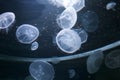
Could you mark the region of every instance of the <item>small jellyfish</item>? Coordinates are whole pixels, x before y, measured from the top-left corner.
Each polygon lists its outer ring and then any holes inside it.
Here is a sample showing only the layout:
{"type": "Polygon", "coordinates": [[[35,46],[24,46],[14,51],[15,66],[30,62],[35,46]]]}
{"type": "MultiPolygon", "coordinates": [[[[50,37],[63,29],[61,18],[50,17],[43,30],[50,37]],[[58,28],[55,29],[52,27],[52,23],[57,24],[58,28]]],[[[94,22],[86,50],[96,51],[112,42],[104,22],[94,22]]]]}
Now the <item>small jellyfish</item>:
{"type": "Polygon", "coordinates": [[[7,30],[15,21],[15,14],[12,12],[6,12],[0,15],[0,31],[2,29],[6,29],[7,30]]]}
{"type": "Polygon", "coordinates": [[[68,7],[70,8],[65,9],[57,18],[56,20],[59,27],[63,29],[69,29],[73,27],[76,23],[77,19],[77,14],[74,8],[72,7],[68,7]]]}
{"type": "Polygon", "coordinates": [[[36,80],[31,76],[30,75],[26,77],[25,80],[36,80]]]}
{"type": "Polygon", "coordinates": [[[105,60],[105,64],[108,68],[113,69],[120,68],[120,50],[118,49],[116,50],[115,50],[111,52],[106,56],[105,60]]]}
{"type": "Polygon", "coordinates": [[[31,45],[31,50],[33,51],[37,50],[39,46],[38,42],[33,42],[31,45]]]}
{"type": "Polygon", "coordinates": [[[88,32],[93,32],[97,30],[99,22],[99,20],[98,16],[95,12],[91,11],[88,11],[84,13],[81,18],[81,23],[84,29],[88,32]]]}
{"type": "Polygon", "coordinates": [[[82,28],[78,29],[72,29],[78,33],[81,39],[82,44],[83,43],[87,42],[88,36],[87,32],[83,29],[82,28]]]}
{"type": "Polygon", "coordinates": [[[103,51],[97,51],[95,52],[93,53],[95,54],[90,55],[87,60],[87,71],[91,74],[96,73],[99,69],[102,63],[104,56],[102,52],[103,51]]]}
{"type": "Polygon", "coordinates": [[[80,49],[81,45],[81,39],[77,33],[78,32],[73,31],[75,30],[68,29],[64,29],[62,30],[57,34],[56,38],[56,42],[58,46],[63,52],[68,53],[73,53],[80,49]]]}
{"type": "Polygon", "coordinates": [[[115,6],[117,5],[116,2],[109,2],[106,6],[107,11],[108,10],[112,10],[110,9],[115,10],[115,6]]]}
{"type": "Polygon", "coordinates": [[[31,63],[29,67],[29,70],[30,74],[34,79],[39,80],[53,80],[55,72],[54,73],[54,69],[52,65],[47,62],[41,61],[38,61],[31,63]]]}
{"type": "Polygon", "coordinates": [[[16,36],[19,42],[25,44],[30,44],[31,43],[38,38],[39,34],[39,30],[34,26],[28,24],[24,24],[20,26],[19,26],[16,32],[16,36]]]}
{"type": "Polygon", "coordinates": [[[76,71],[74,69],[70,69],[69,71],[68,69],[69,77],[70,79],[74,78],[76,74],[76,71]]]}

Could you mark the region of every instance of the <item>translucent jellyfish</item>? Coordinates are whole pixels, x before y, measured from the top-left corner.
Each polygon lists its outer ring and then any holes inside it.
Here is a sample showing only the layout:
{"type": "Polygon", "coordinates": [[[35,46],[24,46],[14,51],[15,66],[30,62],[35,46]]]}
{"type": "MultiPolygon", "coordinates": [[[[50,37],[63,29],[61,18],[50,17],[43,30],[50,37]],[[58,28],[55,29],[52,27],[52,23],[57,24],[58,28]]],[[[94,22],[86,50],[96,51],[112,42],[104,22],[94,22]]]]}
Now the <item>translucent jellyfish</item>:
{"type": "Polygon", "coordinates": [[[0,15],[0,29],[6,29],[10,27],[15,21],[15,14],[12,12],[6,12],[0,15]]]}
{"type": "Polygon", "coordinates": [[[84,29],[88,32],[93,32],[97,30],[99,22],[99,20],[98,16],[95,12],[91,11],[88,11],[84,13],[81,18],[81,23],[84,29]]]}
{"type": "Polygon", "coordinates": [[[29,69],[30,74],[34,79],[39,80],[53,80],[55,72],[54,73],[54,69],[52,65],[47,62],[39,61],[35,62],[34,62],[30,64],[29,69]]]}
{"type": "Polygon", "coordinates": [[[32,51],[37,50],[39,46],[38,42],[33,42],[31,45],[31,49],[32,51]]]}
{"type": "Polygon", "coordinates": [[[64,29],[62,30],[57,34],[56,38],[56,42],[58,46],[63,52],[68,53],[73,53],[80,49],[81,45],[81,39],[77,33],[78,32],[73,31],[75,30],[68,29],[64,29]]]}
{"type": "Polygon", "coordinates": [[[115,6],[117,5],[116,2],[109,2],[106,6],[107,11],[108,10],[112,10],[110,9],[115,10],[115,6]]]}
{"type": "Polygon", "coordinates": [[[103,51],[97,51],[95,52],[93,53],[95,54],[90,55],[87,60],[87,71],[91,74],[96,73],[99,69],[102,63],[104,56],[102,52],[103,51]]]}
{"type": "Polygon", "coordinates": [[[58,25],[59,25],[60,28],[65,29],[69,29],[73,27],[76,23],[77,19],[77,14],[74,8],[72,7],[68,7],[70,8],[65,9],[57,18],[56,20],[58,25]]]}
{"type": "Polygon", "coordinates": [[[84,29],[80,28],[81,29],[72,29],[78,33],[81,39],[81,42],[84,43],[86,42],[88,38],[88,34],[87,33],[84,29]]]}
{"type": "Polygon", "coordinates": [[[36,80],[31,76],[30,75],[26,77],[25,80],[36,80]]]}
{"type": "Polygon", "coordinates": [[[19,42],[25,44],[30,44],[31,43],[38,38],[39,34],[39,30],[34,26],[28,24],[24,24],[20,26],[19,26],[16,32],[16,36],[19,42]]]}
{"type": "Polygon", "coordinates": [[[70,78],[74,78],[76,74],[76,71],[74,69],[70,69],[69,71],[68,69],[69,77],[70,78]]]}
{"type": "Polygon", "coordinates": [[[115,50],[111,52],[106,56],[105,60],[105,64],[108,68],[113,69],[120,68],[120,50],[118,49],[119,50],[115,50]]]}
{"type": "Polygon", "coordinates": [[[85,0],[49,0],[49,2],[58,7],[61,7],[62,6],[66,8],[71,7],[73,7],[77,12],[84,8],[85,6],[85,0]]]}

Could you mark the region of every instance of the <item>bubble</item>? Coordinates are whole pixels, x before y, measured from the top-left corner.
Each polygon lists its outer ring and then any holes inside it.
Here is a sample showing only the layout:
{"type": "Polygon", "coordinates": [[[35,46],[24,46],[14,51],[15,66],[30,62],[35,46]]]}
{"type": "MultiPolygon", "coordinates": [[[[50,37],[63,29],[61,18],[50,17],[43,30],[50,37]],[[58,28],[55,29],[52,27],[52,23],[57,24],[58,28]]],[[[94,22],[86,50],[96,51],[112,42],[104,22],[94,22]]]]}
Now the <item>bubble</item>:
{"type": "Polygon", "coordinates": [[[33,42],[31,45],[31,49],[32,51],[37,50],[39,46],[38,42],[33,42]]]}
{"type": "Polygon", "coordinates": [[[91,11],[88,11],[84,13],[81,18],[81,24],[82,24],[84,29],[88,32],[93,32],[97,30],[99,22],[99,20],[98,16],[95,12],[91,11]]]}
{"type": "Polygon", "coordinates": [[[34,26],[28,24],[24,24],[20,26],[19,26],[16,32],[16,36],[19,42],[25,44],[30,44],[31,43],[38,38],[39,34],[39,30],[34,26]]]}
{"type": "Polygon", "coordinates": [[[0,29],[5,29],[10,27],[15,21],[15,14],[12,12],[6,12],[0,15],[0,29]]]}
{"type": "Polygon", "coordinates": [[[56,38],[56,42],[58,46],[63,52],[68,53],[73,53],[80,49],[81,45],[81,39],[77,33],[78,32],[73,31],[75,30],[68,29],[64,29],[62,30],[57,34],[56,38]]]}
{"type": "Polygon", "coordinates": [[[74,8],[72,7],[68,7],[70,8],[65,9],[57,18],[56,20],[58,25],[59,25],[60,28],[65,29],[69,29],[73,27],[76,23],[77,19],[77,14],[74,8]]]}
{"type": "Polygon", "coordinates": [[[30,74],[34,79],[39,80],[53,80],[55,72],[54,73],[54,69],[52,65],[46,62],[40,61],[36,61],[38,62],[34,62],[30,64],[29,69],[30,74]]]}
{"type": "Polygon", "coordinates": [[[75,77],[76,73],[77,72],[73,69],[69,69],[68,72],[69,73],[69,77],[70,79],[75,77]]]}
{"type": "Polygon", "coordinates": [[[116,50],[115,50],[111,52],[106,56],[105,60],[105,64],[108,68],[113,69],[120,68],[120,50],[118,49],[116,50]]]}
{"type": "Polygon", "coordinates": [[[103,51],[97,51],[95,52],[93,53],[95,54],[90,55],[87,60],[87,71],[91,74],[96,73],[99,69],[102,63],[104,56],[102,52],[103,51]]]}
{"type": "Polygon", "coordinates": [[[110,9],[115,10],[115,6],[117,5],[116,2],[109,2],[106,6],[107,11],[108,10],[112,10],[110,9]]]}

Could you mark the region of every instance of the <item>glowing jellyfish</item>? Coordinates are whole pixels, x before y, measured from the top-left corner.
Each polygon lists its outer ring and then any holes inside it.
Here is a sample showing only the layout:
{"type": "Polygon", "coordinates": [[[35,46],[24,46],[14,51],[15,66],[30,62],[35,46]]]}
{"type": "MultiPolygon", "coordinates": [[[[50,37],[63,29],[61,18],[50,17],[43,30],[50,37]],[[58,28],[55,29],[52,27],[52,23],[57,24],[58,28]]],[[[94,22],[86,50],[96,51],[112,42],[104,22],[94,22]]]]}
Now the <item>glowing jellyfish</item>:
{"type": "Polygon", "coordinates": [[[106,56],[105,60],[105,64],[108,68],[113,69],[120,68],[120,50],[115,50],[111,52],[106,56]]]}
{"type": "Polygon", "coordinates": [[[102,52],[101,51],[97,51],[95,52],[93,53],[95,54],[90,55],[87,60],[87,71],[91,74],[96,73],[99,69],[102,63],[104,56],[102,52]]]}
{"type": "Polygon", "coordinates": [[[78,33],[81,39],[81,42],[84,43],[86,42],[88,38],[88,34],[87,33],[84,29],[80,28],[81,29],[72,29],[78,33]]]}
{"type": "Polygon", "coordinates": [[[53,80],[55,72],[54,73],[54,69],[52,65],[46,62],[40,61],[35,62],[31,63],[29,67],[29,71],[32,77],[37,80],[53,80]]]}
{"type": "Polygon", "coordinates": [[[76,74],[76,71],[74,69],[70,69],[69,71],[68,69],[69,77],[70,78],[74,78],[76,74]]]}
{"type": "Polygon", "coordinates": [[[64,29],[62,30],[57,34],[56,38],[56,42],[58,46],[63,52],[68,53],[73,53],[80,49],[81,45],[81,39],[77,33],[78,32],[73,31],[75,30],[68,29],[64,29]]]}
{"type": "Polygon", "coordinates": [[[39,34],[39,30],[34,26],[28,24],[24,24],[20,26],[19,26],[16,32],[16,36],[19,42],[25,44],[30,44],[31,43],[38,38],[39,34]]]}
{"type": "Polygon", "coordinates": [[[12,12],[6,12],[0,15],[0,29],[6,29],[10,27],[15,21],[15,14],[12,12]]]}
{"type": "Polygon", "coordinates": [[[77,19],[77,14],[74,8],[72,7],[68,7],[70,8],[65,9],[57,18],[56,20],[58,25],[60,26],[58,27],[61,27],[63,29],[69,29],[73,27],[76,23],[77,19]]]}
{"type": "Polygon", "coordinates": [[[81,18],[81,24],[82,24],[84,29],[88,32],[93,32],[97,30],[99,22],[99,20],[98,16],[95,12],[91,11],[88,11],[84,13],[81,18]]]}
{"type": "Polygon", "coordinates": [[[31,45],[31,49],[32,51],[37,50],[39,46],[38,42],[33,42],[31,45]]]}
{"type": "Polygon", "coordinates": [[[108,10],[112,10],[110,9],[115,10],[115,6],[117,5],[116,2],[109,2],[106,6],[107,11],[108,10]]]}

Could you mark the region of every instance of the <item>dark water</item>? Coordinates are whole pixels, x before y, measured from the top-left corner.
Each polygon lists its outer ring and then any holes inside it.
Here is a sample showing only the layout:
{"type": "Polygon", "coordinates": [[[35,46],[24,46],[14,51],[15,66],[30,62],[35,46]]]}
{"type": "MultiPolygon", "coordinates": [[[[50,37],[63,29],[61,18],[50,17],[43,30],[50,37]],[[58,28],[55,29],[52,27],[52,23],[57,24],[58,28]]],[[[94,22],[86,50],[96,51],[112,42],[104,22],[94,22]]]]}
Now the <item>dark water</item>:
{"type": "MultiPolygon", "coordinates": [[[[57,46],[53,44],[53,40],[55,36],[60,30],[60,29],[56,23],[56,17],[65,9],[63,8],[58,8],[49,4],[40,4],[35,0],[0,0],[0,14],[6,12],[14,12],[16,16],[16,21],[12,27],[7,34],[3,32],[0,33],[0,54],[10,55],[14,56],[33,57],[38,57],[42,58],[60,56],[67,56],[67,55],[60,51],[57,46]],[[31,51],[30,49],[30,45],[24,45],[19,43],[15,36],[16,28],[22,24],[30,24],[35,26],[39,29],[40,33],[40,37],[37,40],[39,44],[39,49],[35,51],[31,51]]],[[[75,28],[82,27],[80,22],[80,18],[82,14],[89,10],[92,11],[96,12],[99,18],[99,25],[98,29],[94,32],[92,33],[88,33],[88,41],[84,44],[82,46],[80,50],[75,53],[76,54],[90,50],[98,48],[116,41],[120,39],[119,34],[120,36],[120,1],[118,0],[112,0],[116,2],[117,6],[115,7],[116,11],[109,10],[111,11],[107,11],[105,7],[107,3],[111,1],[111,0],[90,0],[86,0],[86,6],[82,11],[78,12],[78,20],[75,26],[75,28]]],[[[55,80],[69,80],[67,71],[71,68],[75,69],[77,73],[76,77],[72,80],[120,80],[119,73],[120,75],[120,70],[118,69],[114,70],[110,70],[105,67],[104,64],[99,72],[95,74],[90,76],[87,72],[86,69],[86,58],[82,59],[74,60],[71,61],[63,62],[57,65],[53,65],[55,66],[56,73],[55,80]],[[61,76],[65,75],[64,76],[64,77],[61,76]]],[[[8,80],[13,78],[13,80],[24,80],[25,76],[29,75],[28,68],[30,63],[26,63],[10,62],[0,61],[0,80],[8,80]]]]}

